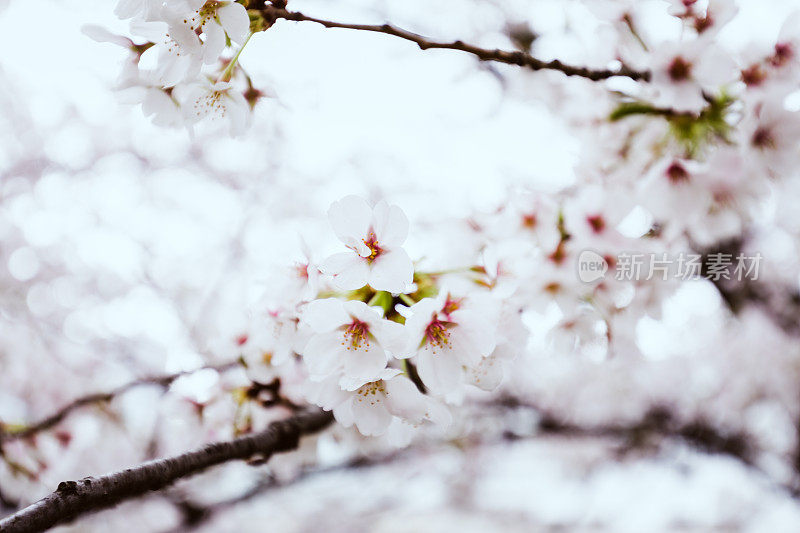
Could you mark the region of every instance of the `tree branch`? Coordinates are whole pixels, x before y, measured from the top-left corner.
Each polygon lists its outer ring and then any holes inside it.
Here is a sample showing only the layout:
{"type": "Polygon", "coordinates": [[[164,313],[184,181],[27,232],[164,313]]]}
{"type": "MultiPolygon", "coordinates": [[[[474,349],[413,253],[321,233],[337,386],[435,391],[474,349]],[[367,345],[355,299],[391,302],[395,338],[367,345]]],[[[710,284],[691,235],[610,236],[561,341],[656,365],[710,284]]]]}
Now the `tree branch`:
{"type": "Polygon", "coordinates": [[[88,477],[78,481],[61,482],[55,492],[0,522],[0,530],[4,533],[38,532],[96,511],[111,507],[121,502],[165,487],[180,479],[196,474],[210,467],[234,460],[245,460],[257,455],[267,458],[275,453],[292,450],[297,447],[301,436],[312,434],[326,428],[333,420],[332,413],[317,410],[303,412],[290,418],[272,423],[264,431],[225,442],[211,443],[200,449],[177,456],[148,462],[138,466],[96,478],[88,477]]]}
{"type": "MultiPolygon", "coordinates": [[[[736,280],[731,275],[731,279],[722,278],[711,281],[718,291],[725,304],[733,314],[738,314],[749,305],[760,309],[767,317],[788,335],[800,336],[800,321],[796,320],[800,312],[800,292],[796,286],[785,285],[747,278],[736,280]]],[[[694,246],[702,254],[703,276],[708,274],[708,257],[712,254],[727,254],[734,258],[742,252],[746,241],[746,237],[736,237],[706,249],[694,246]]]]}
{"type": "Polygon", "coordinates": [[[246,492],[231,498],[208,504],[195,502],[185,496],[170,500],[178,508],[183,516],[183,522],[169,533],[187,533],[194,530],[219,513],[226,511],[271,491],[291,486],[311,478],[336,472],[364,469],[390,464],[395,461],[412,456],[416,452],[424,447],[418,446],[412,446],[374,455],[360,455],[340,463],[324,467],[314,467],[304,468],[292,478],[284,480],[279,480],[272,476],[264,478],[246,492]]]}
{"type": "MultiPolygon", "coordinates": [[[[535,405],[512,396],[501,396],[489,404],[499,407],[513,409],[519,408],[533,410],[541,416],[536,424],[535,433],[559,435],[570,437],[588,437],[620,439],[623,443],[622,452],[637,449],[646,448],[662,439],[674,439],[682,441],[697,450],[710,454],[717,454],[730,456],[749,466],[753,466],[758,451],[752,436],[740,431],[729,431],[720,429],[701,417],[688,421],[681,421],[665,406],[653,405],[638,421],[627,423],[607,423],[591,426],[577,425],[535,405]]],[[[518,438],[513,433],[505,436],[511,440],[518,438]]]]}
{"type": "Polygon", "coordinates": [[[131,382],[105,393],[95,393],[77,398],[54,413],[37,422],[18,429],[5,427],[0,421],[0,445],[5,442],[32,437],[38,433],[52,428],[62,421],[74,411],[88,405],[100,403],[107,403],[117,396],[137,387],[147,385],[155,385],[166,388],[180,377],[205,369],[209,369],[221,372],[238,366],[239,362],[231,362],[220,365],[203,367],[195,370],[178,372],[174,374],[142,378],[131,382]]]}
{"type": "Polygon", "coordinates": [[[387,24],[377,25],[344,23],[320,19],[260,2],[262,4],[258,9],[268,22],[273,23],[279,19],[301,22],[313,22],[328,28],[339,28],[381,33],[397,37],[415,43],[421,50],[434,49],[447,49],[465,52],[473,55],[482,61],[491,61],[520,66],[536,71],[543,70],[559,71],[568,76],[575,76],[597,81],[617,76],[627,77],[636,80],[649,81],[651,74],[647,71],[637,71],[623,64],[619,69],[593,69],[565,64],[558,60],[546,61],[540,60],[524,52],[482,48],[458,40],[450,42],[434,41],[406,30],[387,24]]]}

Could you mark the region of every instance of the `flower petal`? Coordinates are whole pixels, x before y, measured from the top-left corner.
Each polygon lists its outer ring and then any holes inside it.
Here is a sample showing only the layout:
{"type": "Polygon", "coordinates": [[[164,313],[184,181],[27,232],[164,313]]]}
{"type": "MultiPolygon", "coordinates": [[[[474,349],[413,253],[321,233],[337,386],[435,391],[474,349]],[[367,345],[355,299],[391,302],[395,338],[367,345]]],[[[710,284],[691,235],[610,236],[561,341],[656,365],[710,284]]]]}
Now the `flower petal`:
{"type": "Polygon", "coordinates": [[[408,235],[409,227],[409,223],[408,219],[402,210],[398,206],[394,205],[389,206],[384,200],[375,205],[373,213],[373,228],[377,238],[378,242],[381,246],[392,247],[401,246],[405,241],[408,235]]]}
{"type": "Polygon", "coordinates": [[[353,252],[342,252],[331,256],[324,261],[320,267],[321,271],[326,274],[332,275],[334,283],[341,289],[346,290],[355,290],[365,286],[369,278],[370,270],[365,260],[353,252]]]}
{"type": "Polygon", "coordinates": [[[427,409],[426,401],[424,396],[409,379],[403,376],[398,376],[385,382],[387,406],[391,413],[404,419],[414,422],[421,422],[425,416],[427,409]]]}
{"type": "Polygon", "coordinates": [[[412,283],[414,269],[412,261],[404,249],[395,249],[381,254],[372,262],[369,277],[369,285],[376,290],[382,290],[394,293],[400,293],[404,291],[407,284],[412,283]]]}
{"type": "Polygon", "coordinates": [[[353,400],[352,404],[353,418],[358,429],[364,436],[375,436],[383,434],[386,430],[391,422],[393,417],[386,407],[385,402],[385,397],[381,394],[375,394],[368,397],[361,395],[356,395],[353,400]]]}
{"type": "Polygon", "coordinates": [[[355,379],[374,379],[386,365],[387,359],[386,352],[378,343],[372,342],[367,345],[363,344],[359,349],[348,348],[344,353],[344,371],[346,375],[355,379]]]}
{"type": "Polygon", "coordinates": [[[224,49],[226,44],[225,33],[221,26],[215,23],[207,23],[204,28],[205,39],[203,47],[204,51],[204,64],[212,64],[217,62],[221,53],[224,49]]]}
{"type": "Polygon", "coordinates": [[[346,312],[342,301],[335,298],[327,298],[309,302],[304,308],[302,316],[302,320],[312,328],[317,333],[329,332],[338,328],[351,321],[350,315],[346,312]]]}
{"type": "Polygon", "coordinates": [[[245,7],[241,4],[235,2],[231,2],[218,8],[217,13],[220,23],[230,39],[237,44],[241,44],[245,41],[250,30],[250,21],[245,7]]]}
{"type": "Polygon", "coordinates": [[[315,404],[328,411],[348,402],[353,396],[342,390],[338,385],[336,377],[334,376],[320,382],[308,382],[306,388],[306,396],[310,402],[315,404]]]}
{"type": "Polygon", "coordinates": [[[446,394],[455,390],[459,383],[462,371],[460,362],[448,351],[438,351],[434,354],[428,345],[427,345],[420,350],[417,359],[417,370],[420,377],[424,384],[432,393],[442,395],[446,394]]]}
{"type": "Polygon", "coordinates": [[[467,373],[469,382],[483,390],[491,391],[497,388],[503,380],[503,368],[500,360],[493,356],[484,358],[476,365],[469,369],[467,373]]]}
{"type": "Polygon", "coordinates": [[[409,357],[414,354],[408,350],[408,340],[406,326],[389,320],[381,320],[379,324],[373,328],[373,333],[380,344],[393,356],[400,359],[409,357]]]}
{"type": "Polygon", "coordinates": [[[332,332],[315,335],[311,338],[304,349],[302,354],[312,378],[326,377],[337,371],[342,366],[342,334],[339,332],[332,332]]]}
{"type": "Polygon", "coordinates": [[[358,196],[350,195],[332,204],[328,212],[329,221],[337,237],[346,245],[354,247],[361,243],[367,236],[372,216],[372,211],[366,201],[358,196]]]}
{"type": "Polygon", "coordinates": [[[338,423],[345,427],[349,427],[353,425],[354,421],[353,406],[352,400],[348,400],[340,404],[333,409],[333,413],[335,418],[338,423]]]}

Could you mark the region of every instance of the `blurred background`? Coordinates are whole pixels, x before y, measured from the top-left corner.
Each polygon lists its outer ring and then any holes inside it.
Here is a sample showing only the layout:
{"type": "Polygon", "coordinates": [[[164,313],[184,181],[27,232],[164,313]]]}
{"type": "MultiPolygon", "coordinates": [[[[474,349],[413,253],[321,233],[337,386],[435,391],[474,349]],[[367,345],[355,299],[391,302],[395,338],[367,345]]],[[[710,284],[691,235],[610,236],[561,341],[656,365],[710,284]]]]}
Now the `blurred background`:
{"type": "MultiPolygon", "coordinates": [[[[7,427],[36,421],[86,393],[108,391],[143,377],[188,372],[165,386],[148,384],[82,408],[33,440],[0,441],[0,517],[52,491],[59,481],[102,473],[233,435],[238,406],[229,392],[246,381],[240,370],[197,368],[224,365],[237,357],[237,337],[248,327],[250,311],[268,289],[271,274],[301,258],[303,240],[320,258],[335,246],[324,215],[330,202],[350,193],[391,200],[412,219],[411,256],[422,254],[449,220],[495,209],[518,186],[554,191],[572,184],[581,147],[562,115],[552,112],[543,93],[588,83],[577,79],[548,88],[551,76],[476,61],[458,52],[426,51],[388,36],[283,22],[254,38],[241,57],[242,65],[267,95],[256,107],[252,128],[239,139],[154,127],[137,108],[120,103],[111,89],[125,50],[90,40],[79,29],[89,22],[126,34],[109,1],[0,0],[0,307],[0,422],[7,427]]],[[[800,503],[792,486],[799,400],[797,342],[759,314],[730,326],[714,288],[699,284],[671,299],[661,321],[646,320],[638,337],[648,358],[634,361],[547,357],[546,316],[528,323],[534,334],[529,357],[523,358],[505,386],[525,393],[536,406],[495,404],[463,418],[457,440],[421,443],[355,467],[346,462],[351,450],[371,447],[349,435],[324,436],[268,466],[230,465],[156,495],[99,514],[58,531],[319,531],[322,523],[330,531],[798,531],[800,503]],[[316,449],[325,468],[305,476],[296,466],[310,461],[316,449]],[[737,348],[731,354],[712,349],[721,339],[737,348]],[[665,403],[674,407],[669,416],[652,408],[665,403]]],[[[593,29],[578,2],[535,0],[293,1],[289,7],[322,18],[395,24],[427,36],[511,48],[510,22],[535,31],[535,56],[591,64],[593,29]]],[[[734,49],[773,41],[784,19],[800,2],[749,0],[718,39],[734,49]]]]}

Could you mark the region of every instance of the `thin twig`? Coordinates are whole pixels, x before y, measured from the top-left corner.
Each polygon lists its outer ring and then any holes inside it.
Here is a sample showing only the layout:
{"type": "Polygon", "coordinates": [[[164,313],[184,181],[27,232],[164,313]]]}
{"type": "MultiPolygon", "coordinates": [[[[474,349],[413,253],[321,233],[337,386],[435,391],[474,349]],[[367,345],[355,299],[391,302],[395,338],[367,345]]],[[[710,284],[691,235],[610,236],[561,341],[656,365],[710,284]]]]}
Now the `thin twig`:
{"type": "Polygon", "coordinates": [[[154,385],[166,388],[179,378],[183,376],[207,369],[222,372],[238,366],[239,362],[230,362],[224,364],[204,367],[194,370],[184,371],[167,375],[141,378],[116,388],[108,392],[90,394],[76,399],[64,406],[54,413],[39,421],[19,429],[10,430],[0,423],[0,443],[32,437],[38,433],[52,428],[61,422],[74,411],[86,406],[109,402],[114,398],[134,388],[147,385],[154,385]]]}
{"type": "Polygon", "coordinates": [[[651,74],[647,71],[636,70],[623,64],[619,69],[593,69],[586,67],[565,64],[559,60],[543,61],[521,51],[513,51],[483,48],[466,43],[460,40],[449,42],[435,41],[409,31],[387,24],[379,25],[344,23],[315,18],[299,12],[291,11],[270,5],[265,5],[259,9],[263,16],[270,22],[280,19],[302,22],[313,22],[328,28],[338,28],[380,33],[397,37],[415,43],[421,50],[434,49],[446,49],[460,51],[475,55],[479,60],[497,62],[520,66],[536,71],[543,70],[559,71],[568,76],[575,76],[597,81],[619,76],[626,77],[635,80],[649,81],[651,74]]]}

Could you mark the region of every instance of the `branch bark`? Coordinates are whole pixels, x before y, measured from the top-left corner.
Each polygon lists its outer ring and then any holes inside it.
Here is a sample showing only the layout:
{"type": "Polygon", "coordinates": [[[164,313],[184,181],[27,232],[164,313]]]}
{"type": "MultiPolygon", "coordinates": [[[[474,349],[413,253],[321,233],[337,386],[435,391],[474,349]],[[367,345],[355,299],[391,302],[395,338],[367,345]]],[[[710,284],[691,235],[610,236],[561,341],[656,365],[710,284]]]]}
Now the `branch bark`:
{"type": "MultiPolygon", "coordinates": [[[[800,336],[800,322],[797,318],[800,314],[800,291],[797,286],[747,278],[739,280],[722,278],[711,281],[718,291],[725,304],[733,314],[738,314],[749,305],[761,310],[768,318],[788,335],[795,336],[800,336]]],[[[694,247],[702,254],[703,276],[707,275],[708,257],[712,254],[726,254],[735,259],[743,250],[746,243],[747,237],[737,237],[727,241],[721,242],[710,248],[694,247]]]]}
{"type": "Polygon", "coordinates": [[[160,490],[180,479],[194,475],[210,467],[234,460],[245,460],[257,455],[265,459],[276,453],[292,450],[298,446],[300,437],[320,431],[334,421],[331,412],[315,411],[303,412],[290,418],[272,423],[264,431],[225,442],[211,443],[200,449],[169,458],[151,461],[135,467],[96,478],[88,477],[78,481],[67,481],[60,483],[56,491],[35,503],[0,521],[0,533],[27,533],[43,531],[54,526],[93,512],[101,510],[152,491],[160,490]]]}
{"type": "Polygon", "coordinates": [[[174,374],[142,378],[121,386],[108,392],[91,394],[77,398],[54,413],[39,421],[20,429],[8,430],[0,421],[0,446],[5,442],[32,437],[38,433],[52,428],[60,423],[74,411],[86,406],[101,403],[107,403],[117,396],[139,386],[154,385],[166,388],[180,377],[205,369],[210,369],[222,372],[238,366],[239,362],[231,362],[222,365],[208,366],[195,370],[179,372],[174,374]]]}
{"type": "Polygon", "coordinates": [[[328,28],[339,28],[381,33],[397,37],[415,43],[421,50],[434,49],[449,49],[472,54],[482,61],[491,61],[520,66],[534,71],[545,70],[559,71],[568,76],[575,76],[597,81],[617,76],[627,77],[636,80],[649,81],[651,74],[647,71],[635,70],[623,64],[619,69],[595,69],[565,64],[558,60],[546,61],[540,60],[524,52],[482,48],[458,40],[450,42],[435,41],[409,31],[387,24],[379,25],[344,23],[311,17],[299,12],[290,11],[273,5],[265,5],[258,9],[268,22],[273,23],[279,19],[301,22],[313,22],[328,28]]]}

